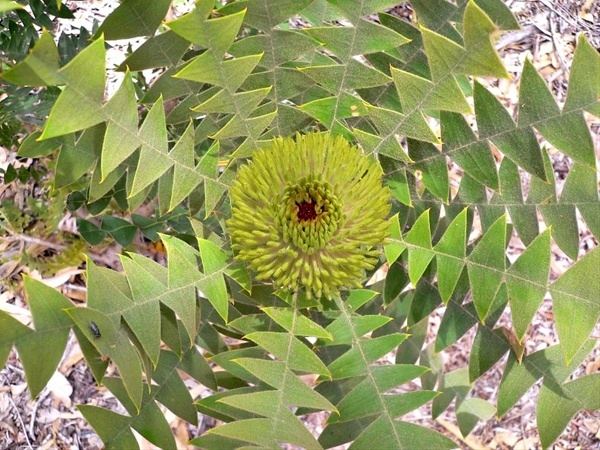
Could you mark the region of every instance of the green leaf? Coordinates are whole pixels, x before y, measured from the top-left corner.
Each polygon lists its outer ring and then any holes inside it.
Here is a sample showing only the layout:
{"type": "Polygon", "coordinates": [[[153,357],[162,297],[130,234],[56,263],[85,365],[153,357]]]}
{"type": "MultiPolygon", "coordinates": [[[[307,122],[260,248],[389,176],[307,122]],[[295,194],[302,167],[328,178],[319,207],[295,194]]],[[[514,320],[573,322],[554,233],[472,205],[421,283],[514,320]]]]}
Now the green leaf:
{"type": "Polygon", "coordinates": [[[251,26],[266,32],[277,25],[285,21],[291,16],[293,16],[301,11],[313,1],[309,0],[280,0],[276,2],[272,0],[252,0],[247,2],[247,11],[245,21],[251,26]]]}
{"type": "Polygon", "coordinates": [[[597,52],[582,33],[578,38],[577,45],[572,65],[566,101],[564,107],[563,112],[567,112],[574,111],[578,109],[584,109],[596,115],[600,115],[600,110],[598,98],[600,97],[600,88],[596,81],[600,76],[600,57],[597,52]]]}
{"type": "Polygon", "coordinates": [[[544,298],[550,267],[550,233],[547,229],[543,234],[537,237],[508,270],[506,285],[508,290],[512,321],[518,339],[522,341],[528,328],[529,324],[544,298]]]}
{"type": "Polygon", "coordinates": [[[438,198],[444,203],[448,203],[449,191],[449,183],[447,163],[444,159],[438,157],[440,153],[436,147],[430,143],[408,139],[408,152],[411,159],[421,162],[415,164],[414,168],[421,171],[423,184],[434,196],[438,198]]]}
{"type": "Polygon", "coordinates": [[[18,154],[19,156],[31,158],[37,158],[49,155],[63,145],[63,139],[50,139],[42,141],[36,140],[41,136],[41,131],[35,131],[24,139],[19,147],[18,154]]]}
{"type": "Polygon", "coordinates": [[[379,315],[367,315],[353,314],[350,318],[350,324],[348,324],[344,317],[340,316],[327,327],[327,331],[331,334],[332,338],[331,345],[352,344],[353,335],[359,336],[363,336],[368,333],[376,330],[383,326],[391,320],[391,318],[379,315]]]}
{"type": "Polygon", "coordinates": [[[474,91],[475,109],[480,138],[490,139],[501,151],[518,165],[542,180],[548,180],[548,175],[545,170],[541,150],[534,133],[530,128],[518,128],[509,114],[496,97],[476,81],[474,91]]]}
{"type": "Polygon", "coordinates": [[[100,37],[83,50],[65,66],[60,69],[59,74],[66,86],[54,104],[46,122],[40,139],[46,139],[67,134],[93,126],[105,120],[102,110],[102,104],[104,96],[105,82],[105,55],[104,40],[100,37]]]}
{"type": "Polygon", "coordinates": [[[123,219],[111,216],[106,216],[102,218],[101,229],[105,231],[121,245],[126,246],[130,244],[134,237],[137,230],[136,226],[123,219]]]}
{"type": "Polygon", "coordinates": [[[25,370],[25,374],[32,397],[36,397],[49,380],[56,369],[63,354],[71,326],[68,316],[64,314],[64,309],[73,307],[72,303],[57,291],[39,281],[25,277],[25,289],[30,310],[32,314],[35,331],[27,333],[20,326],[10,325],[16,338],[15,344],[25,370]],[[45,358],[39,358],[42,353],[45,358]]]}
{"type": "Polygon", "coordinates": [[[196,410],[194,406],[192,397],[188,389],[178,374],[177,369],[180,361],[178,357],[172,352],[161,350],[160,358],[152,378],[160,387],[156,394],[156,399],[179,417],[194,425],[198,423],[196,410]]]}
{"type": "Polygon", "coordinates": [[[0,12],[4,13],[10,11],[23,8],[23,6],[14,1],[10,0],[1,0],[0,3],[0,12]]]}
{"type": "Polygon", "coordinates": [[[502,64],[501,60],[495,51],[490,36],[496,32],[497,28],[481,8],[473,1],[469,1],[465,9],[464,16],[463,30],[466,54],[461,64],[469,74],[477,76],[491,76],[499,78],[509,78],[508,73],[502,64]]]}
{"type": "Polygon", "coordinates": [[[131,75],[128,71],[119,88],[106,105],[105,109],[108,114],[119,119],[116,120],[109,120],[107,124],[106,131],[102,145],[102,155],[100,167],[103,180],[134,152],[140,145],[138,137],[138,118],[137,105],[134,86],[131,75]]]}
{"type": "Polygon", "coordinates": [[[290,369],[310,373],[315,373],[326,377],[330,376],[329,371],[323,363],[312,351],[312,350],[291,334],[280,333],[276,332],[254,332],[245,336],[245,338],[254,342],[278,358],[285,361],[290,369]]]}
{"type": "Polygon", "coordinates": [[[596,164],[594,152],[594,145],[583,115],[581,111],[575,111],[569,114],[561,114],[557,105],[543,79],[530,61],[526,59],[521,78],[519,98],[518,127],[524,127],[533,124],[547,140],[575,160],[594,168],[596,164]]]}
{"type": "Polygon", "coordinates": [[[457,341],[470,329],[478,322],[476,313],[472,302],[462,305],[461,303],[464,297],[464,292],[467,288],[466,276],[462,275],[460,283],[464,288],[460,287],[455,296],[447,305],[446,309],[436,336],[435,351],[440,352],[457,341]]]}
{"type": "MultiPolygon", "coordinates": [[[[333,414],[328,421],[328,425],[333,423],[350,421],[376,414],[380,412],[380,406],[376,400],[379,393],[384,393],[421,375],[428,370],[424,367],[403,364],[397,365],[375,367],[372,372],[373,380],[368,378],[360,383],[337,404],[338,414],[333,414]]],[[[390,415],[395,416],[391,411],[395,409],[396,403],[403,403],[407,411],[418,408],[422,404],[419,398],[395,394],[383,396],[386,406],[390,411],[390,415]]],[[[418,391],[428,397],[425,402],[432,398],[427,391],[418,391]]]]}
{"type": "Polygon", "coordinates": [[[492,418],[496,411],[493,405],[483,399],[475,398],[468,398],[463,401],[457,409],[456,414],[460,430],[462,435],[466,436],[474,429],[478,422],[482,421],[486,421],[492,418]]]}
{"type": "Polygon", "coordinates": [[[392,67],[391,71],[394,82],[404,110],[412,110],[417,109],[430,110],[453,111],[457,113],[470,113],[471,109],[467,102],[454,77],[450,77],[442,80],[436,83],[408,72],[396,69],[392,67]]]}
{"type": "Polygon", "coordinates": [[[444,234],[435,246],[436,254],[438,284],[439,291],[443,302],[447,303],[455,290],[464,266],[464,261],[466,253],[467,227],[467,209],[463,209],[452,221],[448,226],[444,234]]]}
{"type": "Polygon", "coordinates": [[[596,343],[592,340],[588,340],[581,348],[568,365],[565,365],[560,346],[556,345],[525,356],[522,363],[518,362],[516,356],[511,353],[507,362],[503,377],[499,387],[497,404],[498,416],[502,417],[528,390],[539,379],[543,377],[553,386],[562,384],[567,378],[581,363],[593,348],[596,343]]]}
{"type": "Polygon", "coordinates": [[[147,267],[140,264],[141,260],[124,257],[120,257],[131,291],[133,303],[124,311],[123,316],[134,333],[148,356],[155,366],[158,362],[160,349],[160,307],[158,301],[150,301],[154,293],[164,291],[167,287],[147,267]]]}
{"type": "Polygon", "coordinates": [[[154,400],[160,392],[169,389],[164,386],[158,387],[154,386],[151,392],[145,389],[143,402],[139,413],[129,399],[125,388],[122,382],[119,378],[106,378],[104,381],[106,386],[125,407],[127,411],[131,416],[128,421],[117,420],[113,421],[112,435],[103,435],[100,430],[97,430],[105,443],[114,441],[113,436],[117,436],[130,433],[130,428],[134,429],[150,442],[163,449],[176,449],[175,440],[163,413],[154,400]]]}
{"type": "Polygon", "coordinates": [[[410,231],[405,235],[404,239],[408,247],[409,278],[414,287],[416,286],[419,280],[427,268],[435,254],[431,251],[431,238],[429,209],[421,215],[413,225],[410,231]]]}
{"type": "Polygon", "coordinates": [[[106,40],[130,39],[139,36],[151,36],[158,27],[168,11],[171,4],[171,0],[156,0],[149,3],[144,0],[124,0],[103,22],[97,31],[97,35],[102,34],[106,40]]]}
{"type": "Polygon", "coordinates": [[[390,238],[387,243],[384,247],[384,252],[386,256],[387,261],[389,265],[393,264],[400,256],[406,248],[406,246],[402,239],[400,228],[399,219],[398,215],[394,215],[390,220],[390,238]]]}
{"type": "Polygon", "coordinates": [[[479,326],[471,350],[469,361],[469,380],[473,382],[496,364],[506,353],[510,348],[504,337],[503,333],[499,329],[493,330],[485,326],[479,326]]]}
{"type": "Polygon", "coordinates": [[[589,279],[596,279],[600,271],[600,249],[596,248],[586,255],[550,286],[550,291],[553,301],[553,308],[556,326],[565,360],[568,364],[580,348],[585,342],[600,317],[600,284],[592,282],[589,279]],[[578,325],[573,327],[574,322],[578,325]]]}
{"type": "Polygon", "coordinates": [[[213,85],[221,87],[226,87],[231,91],[235,91],[244,81],[262,58],[262,54],[248,56],[227,60],[223,62],[217,61],[211,53],[206,52],[195,58],[180,71],[175,74],[174,77],[213,85]],[[224,79],[223,73],[232,74],[224,79]]]}
{"type": "Polygon", "coordinates": [[[164,173],[173,164],[168,156],[168,144],[164,109],[162,99],[160,99],[153,105],[139,131],[139,136],[141,143],[140,155],[133,180],[133,184],[128,194],[129,198],[133,197],[138,194],[164,173]]]}
{"type": "Polygon", "coordinates": [[[156,67],[173,66],[179,61],[189,47],[189,42],[172,31],[166,31],[147,40],[125,59],[125,60],[117,69],[123,71],[127,69],[134,71],[139,71],[156,67]]]}
{"type": "Polygon", "coordinates": [[[99,353],[107,356],[114,362],[118,369],[128,394],[137,411],[141,405],[143,392],[142,375],[142,365],[137,351],[128,338],[126,332],[122,329],[117,329],[114,324],[104,313],[88,308],[71,308],[66,311],[88,341],[93,344],[99,353]],[[92,321],[100,333],[99,337],[92,332],[91,326],[92,321]]]}
{"type": "Polygon", "coordinates": [[[289,370],[286,363],[267,360],[248,358],[241,358],[233,360],[237,364],[277,390],[262,391],[225,397],[219,401],[234,407],[259,414],[270,419],[251,419],[232,422],[213,429],[210,433],[271,447],[278,442],[288,442],[310,449],[317,449],[321,448],[310,433],[288,409],[292,406],[298,406],[317,409],[334,410],[334,406],[323,397],[305,384],[289,370]]]}
{"type": "MultiPolygon", "coordinates": [[[[63,144],[60,150],[56,164],[55,186],[62,187],[70,185],[77,182],[93,168],[99,158],[102,136],[104,129],[103,125],[99,125],[94,127],[86,129],[80,136],[78,140],[74,142],[68,137],[63,138],[63,144]]],[[[51,143],[56,139],[52,139],[45,141],[41,141],[41,144],[48,142],[51,143]]]]}
{"type": "Polygon", "coordinates": [[[195,9],[174,21],[168,23],[169,27],[180,36],[193,43],[205,48],[209,48],[212,51],[208,52],[221,58],[225,52],[231,45],[240,28],[246,12],[245,10],[225,16],[213,19],[207,19],[207,16],[211,9],[214,3],[212,0],[201,0],[195,9]]]}
{"type": "Polygon", "coordinates": [[[44,30],[36,44],[27,57],[16,65],[2,73],[1,77],[8,82],[19,85],[36,86],[51,86],[61,84],[62,78],[59,74],[59,57],[58,50],[51,35],[48,31],[44,30]]]}
{"type": "Polygon", "coordinates": [[[524,244],[529,245],[539,233],[539,227],[536,206],[525,202],[522,190],[520,177],[518,167],[507,158],[503,158],[499,171],[500,183],[500,189],[496,191],[490,203],[496,204],[505,205],[510,215],[512,222],[524,244]]]}
{"type": "Polygon", "coordinates": [[[84,219],[78,218],[77,221],[77,227],[78,231],[84,239],[92,245],[96,245],[100,243],[106,236],[106,232],[102,230],[94,224],[84,219]]]}
{"type": "Polygon", "coordinates": [[[461,114],[447,112],[442,112],[440,115],[444,153],[449,154],[455,162],[461,166],[469,175],[481,183],[494,189],[498,189],[498,176],[494,159],[487,144],[478,140],[466,121],[461,114]]]}
{"type": "Polygon", "coordinates": [[[265,313],[278,324],[288,331],[298,336],[312,336],[327,340],[332,340],[332,337],[330,333],[319,325],[305,316],[297,314],[290,308],[270,307],[265,307],[261,309],[265,313]]]}
{"type": "MultiPolygon", "coordinates": [[[[399,334],[392,334],[390,335],[372,339],[366,339],[360,342],[360,346],[352,348],[347,352],[336,360],[328,367],[331,373],[333,379],[339,379],[364,375],[368,373],[368,364],[376,360],[394,349],[403,341],[407,338],[407,335],[399,334]]],[[[353,341],[356,342],[357,337],[353,335],[353,341]]]]}
{"type": "Polygon", "coordinates": [[[130,418],[113,412],[106,409],[91,405],[78,405],[78,409],[80,410],[84,417],[92,426],[102,440],[107,450],[115,450],[127,448],[132,450],[139,449],[137,442],[129,426],[130,418]],[[114,429],[123,429],[121,433],[115,434],[114,429]]]}
{"type": "Polygon", "coordinates": [[[438,450],[453,449],[457,447],[454,442],[435,431],[416,425],[404,422],[389,420],[384,417],[380,417],[367,428],[352,444],[348,450],[366,450],[376,448],[380,450],[388,450],[426,448],[432,450],[438,450]]]}
{"type": "Polygon", "coordinates": [[[300,69],[302,73],[306,74],[321,85],[330,93],[335,94],[345,87],[344,85],[352,86],[356,89],[373,87],[386,84],[391,80],[385,74],[356,61],[348,61],[348,65],[340,65],[312,66],[300,69]]]}
{"type": "Polygon", "coordinates": [[[469,256],[467,266],[474,304],[478,315],[482,321],[488,316],[490,309],[502,282],[505,268],[506,228],[506,218],[503,216],[495,222],[483,236],[469,256]]]}
{"type": "Polygon", "coordinates": [[[159,193],[163,188],[167,191],[164,197],[159,195],[159,201],[161,205],[161,209],[166,213],[171,211],[183,201],[198,185],[201,181],[196,172],[194,165],[194,129],[192,124],[190,123],[169,154],[174,161],[180,163],[173,168],[173,174],[171,183],[166,182],[167,177],[159,177],[159,193]]]}
{"type": "Polygon", "coordinates": [[[188,334],[191,343],[193,340],[197,330],[196,309],[196,294],[194,284],[198,276],[198,267],[197,262],[198,252],[192,247],[180,240],[166,235],[161,235],[161,240],[165,246],[167,253],[169,262],[168,267],[168,287],[174,291],[170,296],[162,300],[164,304],[174,311],[182,322],[188,334]]]}
{"type": "Polygon", "coordinates": [[[206,277],[198,282],[198,287],[203,294],[210,302],[222,318],[227,322],[228,314],[228,305],[229,303],[227,291],[222,271],[227,265],[227,258],[220,248],[210,241],[203,239],[198,240],[203,267],[206,277]]]}
{"type": "Polygon", "coordinates": [[[445,373],[441,379],[439,388],[441,392],[441,394],[433,400],[432,409],[432,414],[433,418],[436,418],[449,407],[453,400],[456,398],[456,404],[459,406],[465,399],[471,389],[471,385],[468,374],[468,368],[464,367],[465,368],[456,369],[450,372],[445,373]]]}
{"type": "Polygon", "coordinates": [[[537,405],[537,423],[543,448],[549,448],[567,426],[571,418],[581,409],[594,410],[600,409],[600,397],[598,393],[600,389],[600,374],[591,374],[571,381],[561,386],[552,386],[544,385],[540,392],[537,405]]]}

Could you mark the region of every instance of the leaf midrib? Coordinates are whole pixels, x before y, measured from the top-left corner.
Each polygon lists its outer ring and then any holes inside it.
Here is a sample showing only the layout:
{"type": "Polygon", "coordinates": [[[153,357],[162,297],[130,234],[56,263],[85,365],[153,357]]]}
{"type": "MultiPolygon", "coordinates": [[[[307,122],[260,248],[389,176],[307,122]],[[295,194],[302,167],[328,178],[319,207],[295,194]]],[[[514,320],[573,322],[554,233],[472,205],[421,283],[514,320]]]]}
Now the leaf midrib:
{"type": "Polygon", "coordinates": [[[408,450],[403,445],[395,425],[394,417],[391,415],[383,398],[383,392],[381,392],[376,382],[370,367],[368,359],[366,357],[361,344],[360,338],[352,325],[352,322],[345,303],[341,299],[337,298],[336,303],[339,309],[342,313],[347,324],[352,334],[353,347],[356,348],[365,366],[367,374],[367,378],[373,386],[377,395],[377,399],[381,406],[381,410],[383,414],[389,422],[393,431],[394,437],[399,450],[408,450]]]}
{"type": "Polygon", "coordinates": [[[500,270],[496,268],[470,260],[469,256],[461,257],[439,251],[436,247],[430,248],[413,244],[401,239],[389,238],[389,242],[399,244],[408,248],[427,251],[432,253],[436,256],[440,256],[452,259],[460,262],[464,265],[468,265],[499,274],[502,276],[502,282],[506,282],[508,277],[517,281],[524,282],[536,287],[544,289],[546,293],[553,291],[589,305],[598,306],[598,303],[572,293],[568,292],[552,287],[554,283],[547,282],[545,285],[510,272],[510,269],[514,264],[504,270],[500,270]]]}

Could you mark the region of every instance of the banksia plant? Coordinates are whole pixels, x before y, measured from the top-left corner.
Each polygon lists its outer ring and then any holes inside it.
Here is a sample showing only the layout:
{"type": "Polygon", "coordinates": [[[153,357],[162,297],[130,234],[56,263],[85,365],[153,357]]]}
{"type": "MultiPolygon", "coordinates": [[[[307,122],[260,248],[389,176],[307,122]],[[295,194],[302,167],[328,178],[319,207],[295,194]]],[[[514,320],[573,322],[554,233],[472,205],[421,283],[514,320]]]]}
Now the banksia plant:
{"type": "Polygon", "coordinates": [[[324,133],[312,133],[291,138],[277,138],[267,147],[255,152],[251,162],[240,169],[237,178],[230,191],[232,202],[232,216],[227,224],[237,258],[248,263],[259,280],[272,280],[276,287],[291,290],[303,289],[309,297],[335,297],[342,288],[361,287],[366,271],[374,267],[389,226],[387,220],[390,207],[390,196],[387,188],[382,185],[382,170],[376,159],[364,155],[360,149],[349,144],[344,138],[324,133]]]}

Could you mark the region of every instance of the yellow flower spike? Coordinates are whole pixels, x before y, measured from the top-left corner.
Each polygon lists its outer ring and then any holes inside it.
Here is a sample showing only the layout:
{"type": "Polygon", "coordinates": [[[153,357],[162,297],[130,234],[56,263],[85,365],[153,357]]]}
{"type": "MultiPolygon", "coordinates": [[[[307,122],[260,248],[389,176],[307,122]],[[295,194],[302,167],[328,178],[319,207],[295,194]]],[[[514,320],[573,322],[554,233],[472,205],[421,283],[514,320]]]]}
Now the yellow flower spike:
{"type": "Polygon", "coordinates": [[[360,286],[366,276],[365,270],[375,266],[379,253],[379,247],[387,236],[389,227],[387,219],[390,209],[390,197],[388,189],[382,185],[382,169],[374,158],[363,155],[360,149],[351,145],[341,137],[335,137],[325,133],[312,133],[291,138],[276,138],[270,145],[255,152],[251,162],[240,169],[236,180],[231,187],[232,215],[227,224],[236,258],[247,263],[260,280],[271,279],[277,288],[296,290],[303,289],[309,297],[336,297],[340,290],[360,286]]]}

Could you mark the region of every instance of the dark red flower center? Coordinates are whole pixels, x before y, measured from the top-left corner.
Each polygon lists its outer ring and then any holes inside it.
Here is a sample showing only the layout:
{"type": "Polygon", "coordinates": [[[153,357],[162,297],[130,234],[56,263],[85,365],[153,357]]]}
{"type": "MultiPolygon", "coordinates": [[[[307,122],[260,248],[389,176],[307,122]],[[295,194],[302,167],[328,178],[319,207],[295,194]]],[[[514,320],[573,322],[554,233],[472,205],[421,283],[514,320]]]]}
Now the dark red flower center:
{"type": "Polygon", "coordinates": [[[302,201],[301,203],[296,203],[298,207],[298,211],[297,216],[299,221],[311,221],[317,219],[317,213],[315,207],[315,203],[313,202],[302,201]]]}

